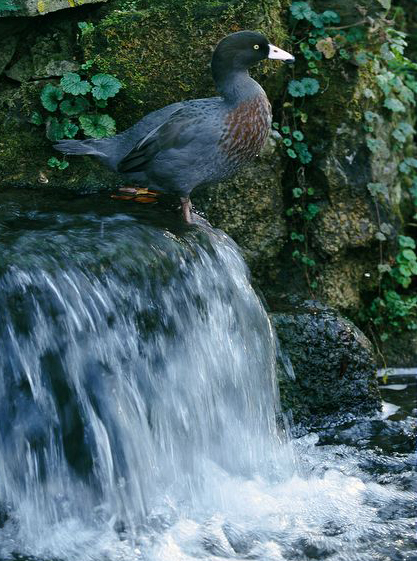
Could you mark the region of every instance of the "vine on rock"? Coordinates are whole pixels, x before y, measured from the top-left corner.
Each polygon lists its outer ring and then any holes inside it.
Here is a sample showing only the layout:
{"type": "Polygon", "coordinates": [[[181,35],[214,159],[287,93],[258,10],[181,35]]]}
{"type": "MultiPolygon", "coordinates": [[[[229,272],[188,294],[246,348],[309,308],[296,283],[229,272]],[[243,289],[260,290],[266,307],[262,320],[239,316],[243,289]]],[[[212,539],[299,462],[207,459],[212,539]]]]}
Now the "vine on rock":
{"type": "MultiPolygon", "coordinates": [[[[368,17],[365,8],[358,8],[362,16],[356,24],[340,25],[341,17],[332,9],[317,14],[305,0],[290,5],[291,40],[296,57],[296,65],[285,94],[281,122],[273,124],[277,136],[281,136],[286,155],[293,164],[296,185],[292,188],[292,204],[286,211],[291,223],[290,236],[293,247],[292,257],[302,265],[310,291],[316,289],[316,262],[311,250],[309,238],[311,223],[320,211],[314,188],[305,181],[305,168],[312,163],[316,149],[307,142],[305,129],[310,115],[305,107],[307,98],[325,93],[327,86],[322,79],[324,65],[337,59],[340,65],[348,63],[359,67],[366,66],[372,78],[373,87],[365,88],[362,93],[369,103],[363,114],[363,124],[368,149],[374,153],[385,152],[395,158],[402,157],[397,170],[404,190],[414,205],[414,221],[417,221],[417,162],[411,141],[416,132],[410,121],[415,109],[417,93],[417,65],[405,56],[406,34],[395,29],[387,16],[378,20],[368,17]],[[378,133],[387,121],[393,126],[392,143],[388,147],[378,133]],[[380,109],[379,113],[369,110],[377,104],[380,109]]],[[[417,329],[417,297],[409,291],[417,274],[416,243],[410,236],[398,234],[396,239],[393,225],[379,221],[383,205],[392,200],[391,187],[383,183],[369,183],[367,187],[375,205],[380,230],[375,235],[379,245],[379,281],[378,292],[360,312],[360,320],[368,325],[372,333],[374,326],[382,342],[398,331],[417,329]],[[392,246],[397,248],[393,255],[392,246]]],[[[404,227],[417,227],[414,222],[404,227]]]]}

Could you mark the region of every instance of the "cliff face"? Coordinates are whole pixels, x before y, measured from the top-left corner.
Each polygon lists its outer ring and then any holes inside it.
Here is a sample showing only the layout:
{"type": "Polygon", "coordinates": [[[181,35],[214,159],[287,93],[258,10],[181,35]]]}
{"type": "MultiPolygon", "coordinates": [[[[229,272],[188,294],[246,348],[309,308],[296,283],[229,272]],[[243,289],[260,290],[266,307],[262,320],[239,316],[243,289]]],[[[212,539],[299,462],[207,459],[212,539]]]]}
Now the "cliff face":
{"type": "MultiPolygon", "coordinates": [[[[255,279],[273,310],[288,295],[314,296],[356,318],[381,281],[381,233],[385,237],[386,259],[392,254],[398,234],[404,233],[411,216],[411,200],[398,167],[405,158],[413,156],[409,136],[400,146],[393,136],[400,122],[413,123],[412,103],[399,113],[385,107],[386,96],[378,85],[378,58],[359,59],[357,55],[367,49],[379,54],[384,43],[381,30],[389,7],[389,0],[364,0],[360,2],[316,1],[312,6],[317,12],[336,11],[339,21],[326,24],[336,56],[320,56],[314,72],[309,60],[298,50],[295,71],[268,61],[253,73],[269,94],[281,134],[287,125],[301,130],[313,158],[304,164],[288,155],[287,145],[273,137],[263,155],[236,179],[196,194],[194,201],[212,223],[229,233],[242,248],[255,279]],[[288,81],[298,81],[307,76],[319,82],[319,94],[300,98],[288,96],[288,81]],[[344,60],[338,34],[360,28],[362,36],[348,45],[351,54],[344,60]],[[384,192],[376,197],[368,185],[384,185],[384,192]]],[[[208,67],[213,46],[227,33],[241,29],[258,29],[288,51],[310,36],[304,22],[290,15],[288,1],[245,1],[187,0],[181,3],[168,0],[109,0],[105,5],[75,7],[36,17],[28,17],[50,10],[38,3],[36,10],[19,4],[19,9],[0,10],[0,160],[0,187],[42,185],[52,189],[62,187],[84,192],[113,189],[122,181],[89,158],[71,158],[70,166],[62,171],[47,166],[48,159],[57,155],[45,135],[45,126],[32,124],[34,112],[43,110],[39,96],[46,83],[57,84],[65,72],[78,72],[84,77],[99,73],[112,74],[124,83],[122,91],[108,102],[107,113],[116,120],[119,132],[152,110],[175,101],[215,95],[208,67]],[[88,22],[80,30],[79,22],[88,22]]],[[[309,46],[316,57],[319,38],[309,46]]],[[[59,10],[61,5],[51,4],[50,11],[59,10]]]]}

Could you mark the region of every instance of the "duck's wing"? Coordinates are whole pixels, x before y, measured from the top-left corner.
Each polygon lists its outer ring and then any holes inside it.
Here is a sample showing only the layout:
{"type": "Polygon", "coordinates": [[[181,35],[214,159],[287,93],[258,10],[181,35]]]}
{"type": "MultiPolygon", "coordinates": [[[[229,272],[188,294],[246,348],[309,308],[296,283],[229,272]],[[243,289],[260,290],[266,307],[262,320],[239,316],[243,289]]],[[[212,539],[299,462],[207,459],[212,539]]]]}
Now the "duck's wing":
{"type": "Polygon", "coordinates": [[[138,142],[134,148],[123,157],[118,164],[117,171],[124,173],[133,173],[144,171],[146,167],[154,158],[158,154],[162,152],[173,148],[179,150],[194,140],[196,132],[202,119],[202,115],[191,106],[186,106],[178,109],[170,115],[168,119],[164,122],[150,131],[145,137],[138,142]]]}

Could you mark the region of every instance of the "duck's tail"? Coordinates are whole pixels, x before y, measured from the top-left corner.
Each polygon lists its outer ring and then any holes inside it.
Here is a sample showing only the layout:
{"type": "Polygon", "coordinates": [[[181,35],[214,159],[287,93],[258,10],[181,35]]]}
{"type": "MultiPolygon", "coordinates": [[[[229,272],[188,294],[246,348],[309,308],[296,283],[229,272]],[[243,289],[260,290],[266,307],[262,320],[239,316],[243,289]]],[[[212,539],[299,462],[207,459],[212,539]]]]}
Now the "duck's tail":
{"type": "Polygon", "coordinates": [[[102,151],[103,145],[103,141],[94,139],[87,140],[61,140],[52,146],[57,150],[66,154],[73,155],[92,155],[101,158],[106,158],[107,155],[102,151]]]}

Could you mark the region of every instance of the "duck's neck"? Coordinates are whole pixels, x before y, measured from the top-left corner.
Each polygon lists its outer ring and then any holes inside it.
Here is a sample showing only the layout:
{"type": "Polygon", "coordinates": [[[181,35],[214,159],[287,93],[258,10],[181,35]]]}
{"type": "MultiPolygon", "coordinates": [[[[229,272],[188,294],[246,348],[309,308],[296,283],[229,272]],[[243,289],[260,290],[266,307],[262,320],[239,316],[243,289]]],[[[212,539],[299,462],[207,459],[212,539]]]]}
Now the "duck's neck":
{"type": "Polygon", "coordinates": [[[255,80],[251,78],[247,70],[225,68],[212,64],[212,72],[216,87],[217,90],[228,104],[235,105],[264,93],[262,88],[255,80]]]}

